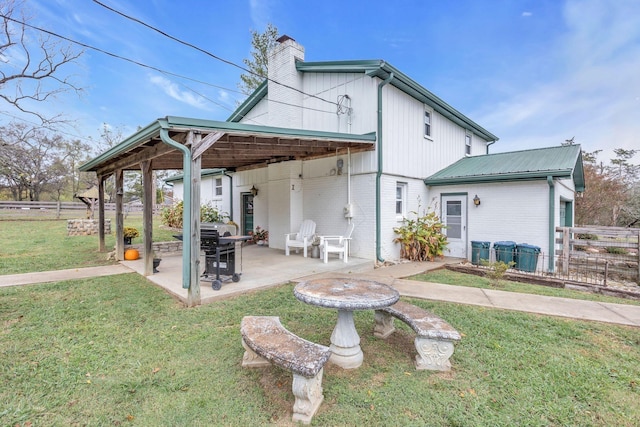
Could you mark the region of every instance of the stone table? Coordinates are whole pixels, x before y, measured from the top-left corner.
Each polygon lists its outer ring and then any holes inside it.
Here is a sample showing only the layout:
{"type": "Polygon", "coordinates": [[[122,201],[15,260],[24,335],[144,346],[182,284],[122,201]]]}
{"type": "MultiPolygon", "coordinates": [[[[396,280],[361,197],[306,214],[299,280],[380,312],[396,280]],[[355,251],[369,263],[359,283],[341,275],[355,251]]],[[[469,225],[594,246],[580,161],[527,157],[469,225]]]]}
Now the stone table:
{"type": "Polygon", "coordinates": [[[337,309],[338,313],[337,323],[331,336],[331,362],[345,369],[351,369],[358,368],[363,363],[363,353],[360,346],[360,338],[355,327],[353,314],[354,310],[373,310],[393,305],[399,298],[399,292],[385,284],[369,280],[361,280],[350,278],[330,278],[311,280],[299,283],[294,289],[294,294],[297,299],[305,303],[321,307],[337,309]]]}

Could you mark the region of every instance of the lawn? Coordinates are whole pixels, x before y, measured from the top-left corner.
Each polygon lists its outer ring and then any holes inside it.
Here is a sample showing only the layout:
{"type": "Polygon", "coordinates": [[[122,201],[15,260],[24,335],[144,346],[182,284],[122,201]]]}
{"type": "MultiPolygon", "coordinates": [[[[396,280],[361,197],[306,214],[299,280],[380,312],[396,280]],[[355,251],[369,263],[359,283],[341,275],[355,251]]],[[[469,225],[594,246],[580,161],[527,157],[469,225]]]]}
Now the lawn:
{"type": "Polygon", "coordinates": [[[511,292],[515,292],[549,296],[614,303],[636,305],[640,305],[640,301],[568,289],[551,287],[535,284],[530,284],[505,280],[501,280],[496,283],[487,278],[471,274],[466,274],[445,269],[439,269],[416,275],[407,279],[413,280],[430,282],[487,289],[494,289],[511,292]]]}
{"type": "MultiPolygon", "coordinates": [[[[240,367],[243,352],[238,327],[244,315],[277,315],[290,330],[309,340],[328,344],[336,313],[296,301],[291,284],[187,310],[141,276],[128,274],[87,280],[0,289],[0,322],[2,326],[2,356],[0,360],[0,381],[7,386],[0,388],[0,425],[203,425],[289,425],[293,400],[290,372],[276,368],[249,370],[240,367]]],[[[365,356],[363,367],[348,371],[327,365],[323,382],[325,398],[313,425],[547,426],[552,425],[635,426],[640,424],[640,335],[636,329],[419,300],[409,300],[445,318],[464,335],[452,358],[453,370],[448,373],[414,370],[413,333],[405,327],[386,341],[373,337],[373,312],[357,312],[355,318],[365,356]]]]}
{"type": "MultiPolygon", "coordinates": [[[[67,220],[46,219],[48,220],[12,221],[0,221],[0,274],[10,274],[84,267],[113,264],[115,262],[107,260],[107,253],[100,253],[98,235],[88,236],[67,236],[67,220]]],[[[154,218],[154,227],[153,231],[154,241],[164,241],[175,240],[171,235],[176,233],[161,226],[160,220],[154,218]]],[[[136,227],[142,233],[142,219],[140,215],[132,215],[124,221],[125,226],[136,227]]],[[[112,234],[105,236],[107,250],[112,250],[115,244],[115,221],[112,221],[112,234]]],[[[132,243],[142,243],[142,237],[134,238],[132,243]]]]}

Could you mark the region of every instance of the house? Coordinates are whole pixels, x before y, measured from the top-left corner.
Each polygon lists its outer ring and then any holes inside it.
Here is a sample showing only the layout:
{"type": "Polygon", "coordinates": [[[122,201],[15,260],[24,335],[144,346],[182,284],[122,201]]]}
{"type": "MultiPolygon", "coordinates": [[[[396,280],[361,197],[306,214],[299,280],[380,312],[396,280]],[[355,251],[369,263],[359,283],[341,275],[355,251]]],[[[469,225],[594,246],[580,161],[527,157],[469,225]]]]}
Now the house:
{"type": "Polygon", "coordinates": [[[549,251],[553,227],[560,224],[560,210],[563,206],[565,222],[572,218],[574,194],[582,188],[580,146],[562,147],[567,161],[549,170],[539,167],[535,174],[524,160],[536,158],[541,163],[554,158],[554,150],[539,152],[539,156],[522,153],[488,155],[489,148],[498,138],[390,64],[381,60],[304,62],[304,48],[294,40],[284,35],[269,56],[269,78],[224,122],[174,117],[160,118],[99,157],[81,166],[82,171],[96,170],[101,180],[128,168],[169,169],[184,169],[184,181],[173,182],[175,194],[183,182],[185,205],[197,204],[207,191],[200,187],[202,170],[219,170],[211,179],[229,179],[228,184],[221,181],[222,197],[228,187],[229,212],[244,232],[256,226],[269,230],[269,247],[284,250],[285,234],[296,231],[304,218],[316,221],[318,234],[339,234],[350,223],[355,224],[350,255],[379,261],[399,259],[400,253],[393,230],[414,213],[434,208],[447,223],[452,256],[471,257],[470,242],[475,239],[495,241],[499,238],[539,245],[549,251]],[[545,229],[528,227],[532,220],[546,224],[545,229]],[[529,206],[535,206],[542,217],[532,218],[529,206]],[[482,204],[476,208],[472,201],[476,193],[482,204]],[[461,232],[458,237],[452,236],[456,223],[461,232]],[[501,171],[499,165],[510,164],[508,172],[501,171]],[[458,207],[461,215],[453,216],[453,207],[458,207]]]}

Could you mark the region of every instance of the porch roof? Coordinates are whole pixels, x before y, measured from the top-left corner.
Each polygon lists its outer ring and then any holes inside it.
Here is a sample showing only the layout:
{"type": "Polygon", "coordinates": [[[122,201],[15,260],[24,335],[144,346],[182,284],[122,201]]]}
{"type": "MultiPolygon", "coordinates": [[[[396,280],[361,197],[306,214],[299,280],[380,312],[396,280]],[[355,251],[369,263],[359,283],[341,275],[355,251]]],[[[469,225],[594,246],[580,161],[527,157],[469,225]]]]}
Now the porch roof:
{"type": "Polygon", "coordinates": [[[192,147],[201,157],[202,169],[223,168],[230,170],[249,169],[283,161],[324,157],[349,149],[352,152],[367,151],[375,149],[376,134],[372,133],[362,135],[260,126],[237,123],[168,116],[154,121],[109,150],[80,166],[80,171],[94,171],[99,175],[108,175],[119,169],[126,170],[139,170],[141,161],[151,161],[151,169],[183,169],[183,151],[162,142],[161,131],[166,131],[174,142],[186,146],[192,143],[188,139],[189,134],[202,134],[202,142],[210,135],[210,142],[198,148],[192,147]]]}
{"type": "Polygon", "coordinates": [[[577,145],[567,145],[554,147],[467,157],[463,158],[425,179],[425,184],[431,186],[524,180],[536,180],[545,179],[549,176],[556,178],[572,178],[577,192],[584,191],[585,186],[581,147],[577,145]]]}

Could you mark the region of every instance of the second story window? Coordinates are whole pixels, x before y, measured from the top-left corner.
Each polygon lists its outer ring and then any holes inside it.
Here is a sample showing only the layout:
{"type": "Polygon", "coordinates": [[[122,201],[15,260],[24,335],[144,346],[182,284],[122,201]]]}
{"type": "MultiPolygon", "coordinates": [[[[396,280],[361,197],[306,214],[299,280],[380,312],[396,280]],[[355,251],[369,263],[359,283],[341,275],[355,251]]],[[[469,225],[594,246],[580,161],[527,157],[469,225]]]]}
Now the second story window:
{"type": "Polygon", "coordinates": [[[222,178],[216,178],[215,181],[215,195],[217,196],[221,196],[222,194],[222,178]]]}
{"type": "Polygon", "coordinates": [[[471,155],[472,141],[472,136],[470,133],[466,133],[465,136],[465,154],[467,155],[471,155]]]}
{"type": "Polygon", "coordinates": [[[424,137],[427,138],[432,138],[432,111],[425,108],[424,113],[424,137]]]}

